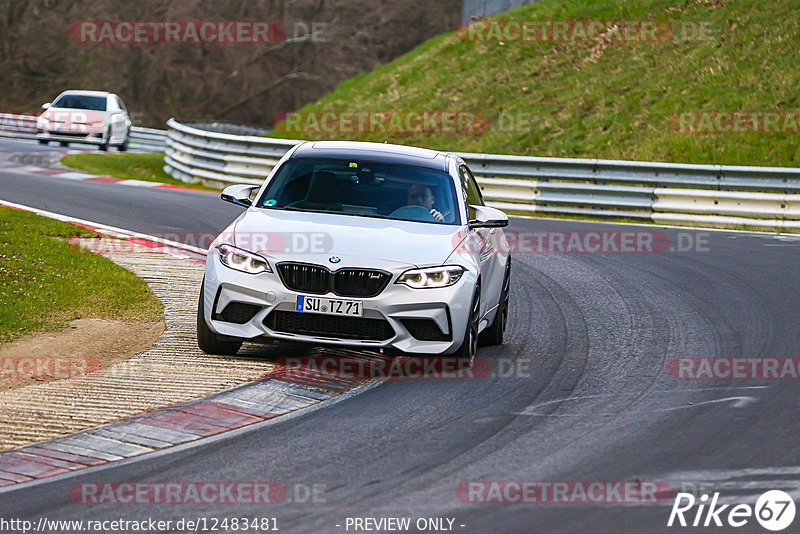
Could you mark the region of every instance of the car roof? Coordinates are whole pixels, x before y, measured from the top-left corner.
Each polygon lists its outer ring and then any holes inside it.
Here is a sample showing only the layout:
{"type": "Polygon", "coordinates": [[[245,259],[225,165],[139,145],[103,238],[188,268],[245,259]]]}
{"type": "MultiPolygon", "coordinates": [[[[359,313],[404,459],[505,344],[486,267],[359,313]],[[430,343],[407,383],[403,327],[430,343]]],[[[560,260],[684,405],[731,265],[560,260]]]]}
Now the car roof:
{"type": "Polygon", "coordinates": [[[378,143],[354,141],[316,141],[302,143],[290,157],[295,158],[313,157],[317,158],[354,159],[411,165],[439,170],[447,171],[447,160],[448,154],[429,149],[384,143],[378,143]]]}
{"type": "Polygon", "coordinates": [[[72,95],[85,96],[103,96],[107,97],[113,93],[102,91],[78,90],[68,90],[63,92],[58,96],[62,96],[68,94],[72,95]]]}

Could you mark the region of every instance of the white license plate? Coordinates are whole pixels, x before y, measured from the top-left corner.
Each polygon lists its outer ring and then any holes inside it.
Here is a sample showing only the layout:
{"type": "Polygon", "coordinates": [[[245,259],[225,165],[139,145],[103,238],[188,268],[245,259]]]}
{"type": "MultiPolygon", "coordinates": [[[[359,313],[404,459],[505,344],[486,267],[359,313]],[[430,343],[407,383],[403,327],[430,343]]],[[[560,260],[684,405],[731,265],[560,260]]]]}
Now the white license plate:
{"type": "Polygon", "coordinates": [[[296,311],[300,312],[304,312],[351,316],[363,316],[363,301],[324,298],[299,295],[296,301],[296,311]]]}

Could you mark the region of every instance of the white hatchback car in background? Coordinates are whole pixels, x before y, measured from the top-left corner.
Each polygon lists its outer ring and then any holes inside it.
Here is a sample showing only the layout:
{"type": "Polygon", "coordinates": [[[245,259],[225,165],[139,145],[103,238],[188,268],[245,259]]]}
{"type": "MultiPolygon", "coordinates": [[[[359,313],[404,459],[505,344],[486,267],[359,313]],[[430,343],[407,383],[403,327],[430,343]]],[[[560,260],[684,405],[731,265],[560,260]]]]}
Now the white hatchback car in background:
{"type": "Polygon", "coordinates": [[[37,121],[37,138],[42,145],[54,140],[67,147],[72,142],[87,143],[97,145],[100,150],[108,150],[108,146],[116,146],[119,151],[125,151],[128,146],[131,123],[127,110],[120,97],[112,93],[97,91],[70,90],[62,93],[52,102],[42,106],[46,111],[40,115],[37,121]]]}
{"type": "Polygon", "coordinates": [[[238,185],[226,188],[221,198],[248,208],[210,247],[198,306],[197,329],[198,346],[207,353],[236,354],[243,341],[268,338],[313,344],[396,350],[405,354],[446,355],[471,362],[479,345],[501,345],[508,312],[511,258],[502,228],[510,222],[503,212],[485,205],[479,188],[466,163],[457,155],[397,145],[332,141],[301,143],[290,150],[275,167],[263,186],[238,185]]]}

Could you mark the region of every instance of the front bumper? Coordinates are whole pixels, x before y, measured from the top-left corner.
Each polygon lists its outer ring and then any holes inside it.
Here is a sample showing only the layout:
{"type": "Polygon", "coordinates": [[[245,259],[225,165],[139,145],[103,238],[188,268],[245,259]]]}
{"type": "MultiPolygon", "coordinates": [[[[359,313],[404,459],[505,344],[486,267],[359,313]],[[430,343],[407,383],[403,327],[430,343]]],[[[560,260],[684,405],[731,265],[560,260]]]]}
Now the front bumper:
{"type": "Polygon", "coordinates": [[[46,141],[85,143],[97,145],[103,144],[105,136],[103,130],[85,133],[60,133],[49,131],[44,131],[40,128],[39,128],[36,135],[37,139],[46,141]]]}
{"type": "MultiPolygon", "coordinates": [[[[392,272],[392,279],[386,288],[376,297],[340,297],[332,294],[314,295],[293,291],[284,286],[277,272],[253,275],[230,269],[221,263],[217,254],[213,250],[208,254],[203,294],[206,322],[213,331],[221,335],[245,339],[271,338],[318,344],[364,348],[390,348],[409,353],[428,354],[449,354],[458,349],[464,337],[476,280],[475,274],[468,270],[457,283],[450,287],[433,289],[413,289],[403,284],[394,283],[401,271],[392,272]],[[332,334],[308,333],[305,323],[315,323],[314,318],[326,323],[331,316],[306,312],[296,312],[295,308],[298,295],[307,295],[363,301],[363,319],[371,319],[373,324],[384,320],[391,329],[373,339],[358,338],[358,329],[349,329],[349,338],[332,334]],[[224,311],[231,302],[253,306],[250,310],[257,310],[254,315],[246,314],[241,325],[231,321],[224,311]],[[419,324],[422,319],[427,326],[432,322],[440,329],[438,340],[430,340],[430,336],[421,336],[419,330],[414,329],[416,335],[427,339],[417,339],[410,333],[409,324],[419,324]],[[304,323],[305,334],[286,327],[287,321],[276,321],[273,312],[279,312],[282,318],[291,317],[304,323]]],[[[338,323],[359,318],[353,317],[333,316],[338,323]]]]}

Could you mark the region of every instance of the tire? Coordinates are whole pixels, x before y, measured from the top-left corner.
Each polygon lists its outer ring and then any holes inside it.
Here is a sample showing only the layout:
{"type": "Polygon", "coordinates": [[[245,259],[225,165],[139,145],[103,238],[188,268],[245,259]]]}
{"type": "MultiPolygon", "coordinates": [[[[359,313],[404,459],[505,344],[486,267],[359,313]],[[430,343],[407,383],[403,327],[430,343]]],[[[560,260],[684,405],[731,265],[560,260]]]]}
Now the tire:
{"type": "Polygon", "coordinates": [[[242,341],[232,338],[221,336],[211,331],[206,322],[204,311],[203,287],[201,284],[201,290],[198,304],[197,319],[197,342],[200,349],[207,354],[226,355],[235,355],[242,345],[242,341]]]}
{"type": "Polygon", "coordinates": [[[459,362],[459,368],[471,368],[477,351],[478,341],[478,330],[480,319],[480,285],[478,285],[474,294],[468,323],[463,340],[460,346],[452,356],[456,358],[459,362]]]}
{"type": "Polygon", "coordinates": [[[63,141],[59,142],[60,146],[64,147],[68,147],[69,146],[69,142],[66,142],[63,141]]]}
{"type": "Polygon", "coordinates": [[[479,337],[479,346],[493,346],[502,345],[504,340],[504,332],[506,328],[509,304],[510,284],[511,256],[509,256],[506,267],[504,277],[498,309],[492,324],[481,333],[479,337]]]}
{"type": "Polygon", "coordinates": [[[110,132],[109,132],[107,137],[98,145],[98,149],[101,151],[108,151],[110,138],[110,132]]]}
{"type": "Polygon", "coordinates": [[[43,145],[48,145],[49,143],[49,141],[47,140],[39,139],[38,142],[43,145]]]}
{"type": "Polygon", "coordinates": [[[128,150],[129,138],[127,135],[124,140],[117,148],[119,152],[124,152],[128,150]]]}

